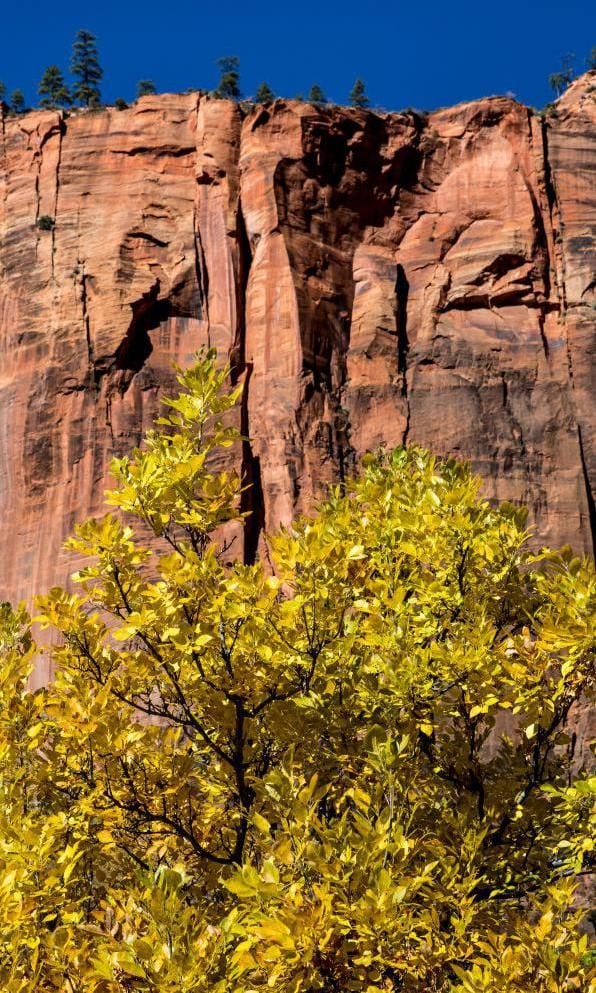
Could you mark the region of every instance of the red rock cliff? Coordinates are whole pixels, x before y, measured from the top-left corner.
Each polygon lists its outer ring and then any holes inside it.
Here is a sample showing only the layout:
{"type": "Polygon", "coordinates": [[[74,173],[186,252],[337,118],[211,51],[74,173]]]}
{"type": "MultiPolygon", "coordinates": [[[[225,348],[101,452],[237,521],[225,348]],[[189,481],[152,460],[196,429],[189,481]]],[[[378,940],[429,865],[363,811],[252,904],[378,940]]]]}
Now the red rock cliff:
{"type": "Polygon", "coordinates": [[[228,353],[246,384],[243,426],[252,438],[243,455],[256,512],[245,538],[249,557],[258,545],[259,526],[271,528],[306,506],[370,447],[415,442],[472,460],[490,497],[526,502],[543,539],[591,550],[595,525],[591,485],[596,478],[592,392],[596,305],[595,262],[596,76],[577,80],[546,121],[512,100],[497,97],[429,114],[382,114],[280,101],[245,114],[236,105],[190,95],[145,97],[129,110],[62,115],[44,111],[2,120],[0,180],[0,595],[14,599],[65,581],[72,566],[59,549],[76,520],[100,510],[110,457],[131,448],[154,418],[162,388],[172,388],[171,361],[186,362],[203,342],[228,353]],[[51,230],[39,229],[40,217],[52,218],[51,230]]]}

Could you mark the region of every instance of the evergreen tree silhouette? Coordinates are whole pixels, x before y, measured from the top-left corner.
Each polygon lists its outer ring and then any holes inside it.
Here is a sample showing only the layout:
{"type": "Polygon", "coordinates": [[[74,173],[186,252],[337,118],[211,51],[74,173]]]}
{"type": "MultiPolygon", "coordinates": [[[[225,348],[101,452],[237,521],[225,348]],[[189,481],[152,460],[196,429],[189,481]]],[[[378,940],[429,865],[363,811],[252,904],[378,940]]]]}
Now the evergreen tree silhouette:
{"type": "Polygon", "coordinates": [[[362,109],[368,107],[370,102],[368,96],[366,95],[364,83],[359,77],[355,82],[353,87],[349,95],[350,104],[354,107],[362,109]]]}
{"type": "Polygon", "coordinates": [[[239,86],[239,58],[236,56],[226,56],[217,60],[217,64],[220,70],[220,79],[216,90],[215,91],[215,96],[221,99],[238,99],[241,94],[239,86]]]}
{"type": "Polygon", "coordinates": [[[145,79],[138,81],[136,89],[136,95],[137,99],[143,96],[156,94],[157,90],[155,83],[151,80],[145,79]]]}
{"type": "Polygon", "coordinates": [[[23,92],[19,89],[15,89],[11,94],[9,100],[9,109],[12,114],[22,114],[25,108],[25,100],[23,92]]]}
{"type": "Polygon", "coordinates": [[[55,65],[50,65],[45,71],[39,85],[38,92],[41,98],[40,103],[41,107],[48,109],[55,109],[55,108],[68,105],[71,101],[69,90],[65,84],[63,75],[59,67],[55,65]]]}
{"type": "Polygon", "coordinates": [[[327,99],[322,89],[319,85],[315,83],[311,87],[310,91],[307,98],[308,102],[318,105],[327,103],[327,99]]]}
{"type": "Polygon", "coordinates": [[[266,82],[262,82],[258,88],[254,98],[256,103],[266,103],[271,102],[276,98],[274,93],[266,82]]]}
{"type": "Polygon", "coordinates": [[[73,47],[71,63],[71,70],[76,81],[72,91],[75,100],[88,107],[94,107],[99,106],[101,99],[99,83],[103,76],[103,71],[100,65],[95,36],[89,31],[82,29],[77,33],[73,47]]]}

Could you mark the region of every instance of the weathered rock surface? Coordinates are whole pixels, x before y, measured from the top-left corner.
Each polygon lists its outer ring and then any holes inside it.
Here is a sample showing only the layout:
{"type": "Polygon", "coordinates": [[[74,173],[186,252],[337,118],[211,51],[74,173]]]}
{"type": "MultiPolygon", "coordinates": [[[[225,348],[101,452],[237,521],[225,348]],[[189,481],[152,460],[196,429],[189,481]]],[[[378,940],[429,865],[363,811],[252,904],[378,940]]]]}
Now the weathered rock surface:
{"type": "Polygon", "coordinates": [[[383,114],[281,101],[246,114],[234,104],[188,95],[145,97],[129,110],[62,115],[45,111],[2,120],[0,189],[0,596],[16,599],[65,581],[72,567],[60,546],[76,520],[100,510],[111,457],[136,445],[158,409],[160,392],[172,387],[171,361],[185,362],[207,341],[229,355],[246,384],[244,470],[253,483],[255,515],[246,535],[246,556],[255,554],[262,525],[269,529],[310,505],[329,483],[351,471],[360,453],[382,443],[416,442],[472,460],[489,497],[525,502],[542,540],[591,551],[595,522],[594,377],[596,182],[596,74],[577,80],[546,121],[509,98],[492,98],[429,114],[383,114]],[[52,218],[51,230],[40,230],[39,218],[52,218]]]}

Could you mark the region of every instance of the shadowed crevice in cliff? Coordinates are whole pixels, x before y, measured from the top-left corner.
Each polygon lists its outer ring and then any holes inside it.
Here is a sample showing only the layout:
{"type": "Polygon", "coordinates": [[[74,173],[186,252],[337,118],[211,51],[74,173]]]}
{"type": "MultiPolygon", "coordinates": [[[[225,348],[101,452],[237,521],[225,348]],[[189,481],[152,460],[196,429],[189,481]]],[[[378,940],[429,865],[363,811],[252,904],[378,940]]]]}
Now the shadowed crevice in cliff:
{"type": "Polygon", "coordinates": [[[250,439],[248,401],[250,381],[253,369],[252,363],[248,363],[245,368],[245,378],[241,404],[242,464],[241,473],[242,491],[240,501],[240,511],[247,515],[244,520],[244,547],[243,552],[244,564],[253,565],[257,558],[260,537],[265,525],[265,506],[259,457],[254,454],[250,439]]]}
{"type": "Polygon", "coordinates": [[[113,148],[108,150],[110,154],[116,156],[132,157],[139,156],[150,156],[156,158],[164,157],[173,158],[181,158],[196,154],[196,145],[180,146],[172,144],[166,144],[158,145],[152,144],[150,145],[142,145],[126,148],[113,148]]]}
{"type": "MultiPolygon", "coordinates": [[[[558,230],[560,223],[558,200],[550,158],[548,128],[548,121],[542,120],[542,132],[544,175],[545,190],[548,204],[550,225],[553,241],[557,241],[558,230]],[[555,228],[555,219],[559,222],[555,228]]],[[[565,278],[564,269],[559,272],[553,259],[553,269],[556,275],[561,310],[565,310],[567,306],[565,278]]]]}
{"type": "Polygon", "coordinates": [[[80,299],[81,305],[83,326],[84,328],[88,362],[90,370],[94,368],[94,354],[93,343],[91,333],[90,319],[88,305],[88,294],[87,283],[92,277],[85,272],[85,263],[83,262],[80,269],[80,299]]]}
{"type": "Polygon", "coordinates": [[[395,287],[396,301],[396,321],[397,337],[398,359],[398,372],[405,376],[407,369],[407,363],[409,348],[410,347],[407,326],[408,316],[407,312],[409,291],[409,284],[402,265],[398,263],[396,271],[396,283],[395,287]]]}
{"type": "Polygon", "coordinates": [[[232,383],[236,384],[239,377],[246,368],[246,302],[248,281],[253,257],[242,207],[242,203],[239,198],[237,210],[235,238],[237,252],[236,257],[235,274],[237,305],[237,321],[234,341],[230,351],[229,359],[232,383]]]}
{"type": "Polygon", "coordinates": [[[134,243],[136,241],[141,242],[145,242],[153,246],[160,248],[166,248],[170,245],[169,241],[163,240],[159,238],[151,233],[144,231],[131,231],[127,236],[127,238],[124,243],[125,246],[127,240],[134,243]]]}
{"type": "Polygon", "coordinates": [[[296,292],[299,316],[303,371],[312,381],[315,393],[332,394],[344,385],[346,378],[346,359],[349,347],[354,288],[352,276],[354,252],[370,228],[381,229],[394,214],[403,192],[413,190],[418,183],[421,163],[420,138],[426,126],[425,120],[413,114],[401,115],[397,123],[371,113],[349,111],[339,118],[328,110],[302,117],[302,155],[300,159],[282,158],[277,164],[273,178],[280,232],[284,239],[296,292]]]}
{"type": "Polygon", "coordinates": [[[160,285],[157,280],[150,291],[139,300],[131,304],[132,316],[126,335],[118,347],[115,354],[115,368],[137,373],[143,368],[153,349],[149,333],[157,328],[171,316],[171,304],[169,300],[158,300],[160,285]]]}
{"type": "Polygon", "coordinates": [[[197,293],[201,316],[206,320],[208,325],[210,324],[209,309],[209,275],[197,215],[195,210],[193,214],[194,269],[197,288],[197,293]]]}
{"type": "Polygon", "coordinates": [[[586,460],[581,429],[578,424],[578,437],[581,465],[589,517],[589,521],[592,543],[592,549],[594,557],[596,558],[596,504],[589,476],[586,460]]]}
{"type": "Polygon", "coordinates": [[[398,264],[396,270],[396,282],[395,286],[396,308],[397,354],[398,373],[402,375],[402,394],[406,407],[406,422],[403,433],[402,442],[403,446],[407,444],[410,428],[411,409],[408,394],[408,383],[407,379],[408,367],[408,358],[410,346],[408,331],[408,308],[409,284],[402,265],[398,264]]]}
{"type": "MultiPolygon", "coordinates": [[[[343,408],[342,392],[347,382],[355,286],[354,261],[355,251],[369,240],[372,230],[381,231],[398,215],[396,247],[407,229],[401,217],[417,219],[420,213],[419,202],[409,203],[418,187],[423,156],[420,149],[421,136],[427,127],[426,121],[409,113],[390,120],[369,112],[347,111],[340,116],[327,111],[302,117],[302,157],[279,159],[273,177],[279,232],[283,237],[296,296],[302,372],[300,405],[287,431],[298,429],[303,462],[292,462],[293,478],[301,478],[303,464],[324,464],[327,476],[341,480],[355,468],[349,412],[343,408]]],[[[408,345],[406,321],[408,285],[402,270],[397,290],[401,293],[399,338],[390,346],[398,351],[391,358],[400,369],[399,384],[407,414],[403,440],[407,442],[409,427],[406,369],[408,345]]],[[[292,504],[299,507],[301,498],[295,484],[292,504]]]]}
{"type": "Polygon", "coordinates": [[[64,140],[67,130],[67,125],[64,117],[61,113],[57,131],[58,139],[58,149],[56,158],[55,177],[55,188],[53,214],[54,223],[51,228],[51,268],[52,282],[56,282],[55,272],[56,250],[56,226],[58,222],[58,210],[61,178],[60,175],[64,140]]]}
{"type": "Polygon", "coordinates": [[[262,480],[260,458],[254,454],[251,442],[251,431],[248,400],[253,364],[246,361],[246,301],[248,280],[252,261],[252,253],[240,198],[237,205],[235,234],[236,246],[235,273],[237,312],[235,338],[230,350],[229,359],[231,382],[236,385],[241,375],[245,375],[240,412],[242,443],[241,481],[243,487],[240,499],[240,511],[245,514],[243,536],[243,560],[246,565],[253,565],[258,558],[259,543],[265,524],[265,504],[262,480]]]}
{"type": "Polygon", "coordinates": [[[160,298],[161,285],[160,280],[156,279],[150,290],[139,299],[131,304],[132,315],[128,329],[114,355],[113,368],[135,374],[141,371],[147,362],[153,350],[150,334],[164,326],[172,318],[194,318],[201,315],[201,301],[197,286],[183,279],[178,283],[170,287],[167,298],[160,298]]]}

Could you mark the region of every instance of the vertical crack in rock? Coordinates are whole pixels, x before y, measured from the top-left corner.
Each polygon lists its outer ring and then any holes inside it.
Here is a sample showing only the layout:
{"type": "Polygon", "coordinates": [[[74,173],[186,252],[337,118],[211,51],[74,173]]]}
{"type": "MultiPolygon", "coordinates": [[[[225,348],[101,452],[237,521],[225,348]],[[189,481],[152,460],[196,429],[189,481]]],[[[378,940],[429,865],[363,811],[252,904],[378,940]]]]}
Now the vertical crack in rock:
{"type": "Polygon", "coordinates": [[[577,429],[581,464],[589,517],[589,523],[592,541],[593,554],[596,559],[596,505],[590,482],[583,443],[581,428],[578,423],[577,429]]]}
{"type": "Polygon", "coordinates": [[[548,361],[550,356],[550,349],[545,329],[546,313],[544,305],[540,305],[538,312],[538,322],[540,335],[543,349],[546,360],[548,361]]]}
{"type": "Polygon", "coordinates": [[[338,479],[343,492],[347,478],[349,465],[354,460],[349,457],[354,454],[350,444],[350,422],[348,413],[340,406],[335,418],[334,431],[335,442],[337,457],[338,479]]]}
{"type": "Polygon", "coordinates": [[[411,412],[408,391],[408,355],[410,347],[407,326],[408,316],[407,312],[409,291],[409,284],[402,265],[398,264],[396,268],[396,282],[395,286],[396,306],[397,354],[397,364],[398,372],[402,378],[402,394],[406,407],[406,420],[402,440],[404,448],[407,444],[410,428],[410,420],[411,412]]]}
{"type": "Polygon", "coordinates": [[[209,278],[204,249],[197,217],[196,205],[193,212],[194,247],[195,259],[195,275],[197,283],[199,297],[201,302],[201,315],[205,320],[208,327],[210,327],[209,306],[209,278]]]}
{"type": "Polygon", "coordinates": [[[565,247],[563,236],[564,225],[557,192],[556,180],[551,161],[549,142],[549,126],[547,121],[543,119],[542,126],[543,150],[546,189],[552,230],[555,243],[558,247],[559,255],[558,286],[561,305],[561,320],[564,326],[568,378],[570,387],[572,411],[576,421],[581,472],[585,492],[593,554],[596,558],[596,508],[581,428],[582,412],[581,394],[576,399],[573,356],[567,319],[568,302],[567,297],[567,277],[565,247]]]}
{"type": "MultiPolygon", "coordinates": [[[[7,217],[8,195],[8,155],[6,139],[6,120],[4,111],[0,104],[0,132],[2,156],[2,160],[1,164],[2,174],[0,178],[2,185],[2,212],[0,216],[0,220],[2,224],[0,231],[0,249],[2,249],[6,234],[7,217]]],[[[3,267],[2,253],[0,250],[0,274],[2,273],[3,267]]]]}
{"type": "Polygon", "coordinates": [[[501,370],[502,400],[502,405],[507,415],[511,429],[519,450],[519,458],[523,461],[527,454],[526,443],[524,436],[522,424],[516,418],[510,402],[509,389],[509,384],[507,380],[507,373],[501,370]]]}
{"type": "Polygon", "coordinates": [[[34,219],[35,235],[35,260],[37,265],[38,260],[40,236],[40,232],[38,224],[40,215],[40,200],[41,202],[40,185],[41,157],[41,153],[40,151],[37,162],[37,169],[34,182],[35,198],[35,215],[34,219]]]}
{"type": "Polygon", "coordinates": [[[246,514],[244,526],[244,563],[250,565],[256,561],[260,537],[265,525],[265,509],[259,457],[254,454],[250,440],[249,412],[248,403],[250,380],[253,369],[252,362],[245,365],[245,377],[241,405],[242,461],[241,479],[243,490],[241,494],[240,507],[242,513],[246,514]]]}
{"type": "Polygon", "coordinates": [[[245,374],[240,413],[241,418],[242,450],[241,477],[243,489],[241,496],[241,511],[246,514],[243,537],[243,555],[245,564],[253,564],[257,557],[260,537],[265,525],[265,507],[259,456],[255,455],[252,446],[249,407],[249,393],[253,364],[246,362],[246,301],[248,280],[252,261],[252,254],[240,198],[239,197],[236,218],[237,265],[236,270],[237,319],[235,339],[231,347],[229,359],[232,383],[237,383],[240,376],[245,374]]]}
{"type": "MultiPolygon", "coordinates": [[[[559,208],[555,182],[550,160],[548,133],[548,123],[543,119],[541,123],[542,131],[544,172],[545,189],[548,203],[550,223],[554,244],[561,240],[562,232],[562,220],[559,208]]],[[[561,252],[560,263],[560,272],[557,263],[557,258],[553,259],[553,268],[557,280],[561,311],[565,311],[567,307],[565,268],[565,261],[563,252],[561,252]]]]}
{"type": "Polygon", "coordinates": [[[252,262],[252,254],[242,207],[241,199],[239,197],[236,218],[237,267],[236,272],[236,309],[237,317],[235,339],[232,345],[230,355],[230,363],[232,375],[232,381],[236,382],[239,376],[245,368],[246,360],[245,348],[246,330],[246,300],[248,280],[252,262]]]}
{"type": "MultiPolygon", "coordinates": [[[[38,225],[40,219],[42,194],[41,189],[41,178],[43,166],[44,146],[57,135],[59,140],[56,170],[56,177],[51,232],[51,248],[50,259],[52,282],[55,283],[55,225],[57,209],[59,182],[59,173],[62,150],[62,137],[66,130],[66,126],[61,113],[56,124],[52,123],[47,130],[41,135],[38,147],[32,156],[36,166],[34,183],[35,201],[35,215],[34,219],[35,233],[35,257],[37,263],[39,252],[39,247],[41,235],[38,225]]],[[[30,133],[19,129],[27,136],[28,148],[30,141],[30,133]]]]}
{"type": "Polygon", "coordinates": [[[55,194],[54,198],[53,223],[51,231],[51,268],[52,280],[55,284],[55,250],[56,228],[58,217],[58,204],[60,188],[60,170],[61,164],[63,139],[66,133],[66,123],[63,114],[61,113],[58,126],[58,150],[56,163],[55,184],[55,194]]]}
{"type": "Polygon", "coordinates": [[[83,324],[85,333],[89,368],[92,369],[94,365],[94,353],[90,327],[90,318],[88,308],[87,282],[88,276],[85,271],[85,261],[79,263],[81,270],[81,276],[80,280],[81,292],[80,298],[81,300],[83,324]]]}
{"type": "Polygon", "coordinates": [[[106,394],[105,423],[108,429],[112,450],[113,452],[115,449],[115,439],[112,420],[112,393],[108,390],[106,394]]]}
{"type": "MultiPolygon", "coordinates": [[[[526,179],[525,186],[532,205],[535,237],[533,248],[533,256],[541,255],[543,260],[542,267],[544,282],[544,296],[537,298],[539,330],[544,354],[547,361],[550,357],[550,349],[546,331],[546,315],[548,311],[556,308],[560,314],[561,308],[560,299],[557,304],[551,303],[552,284],[551,271],[554,275],[557,283],[556,262],[552,255],[545,223],[543,205],[541,205],[531,182],[526,179]]],[[[552,214],[555,202],[554,197],[554,191],[547,154],[544,131],[544,122],[540,122],[540,131],[542,139],[542,146],[540,150],[543,166],[542,171],[551,227],[551,236],[554,240],[554,233],[552,221],[552,214]]],[[[529,134],[529,139],[532,143],[532,129],[530,123],[529,134]]],[[[531,121],[531,115],[529,111],[529,121],[531,121]]]]}
{"type": "MultiPolygon", "coordinates": [[[[568,376],[570,387],[572,408],[577,427],[580,462],[583,483],[585,491],[593,553],[596,558],[596,507],[588,470],[582,434],[575,397],[575,387],[573,361],[573,357],[566,315],[567,309],[566,272],[564,247],[561,243],[560,271],[561,275],[559,288],[561,300],[561,315],[564,326],[568,376]]],[[[546,186],[552,227],[554,232],[554,236],[562,242],[562,233],[563,223],[557,197],[556,183],[550,160],[547,122],[543,121],[542,127],[546,186]],[[553,219],[557,216],[558,226],[555,233],[553,219]]]]}
{"type": "Polygon", "coordinates": [[[0,106],[0,130],[2,145],[2,166],[5,176],[7,176],[8,167],[8,163],[6,141],[6,121],[5,114],[2,108],[0,106]]]}

